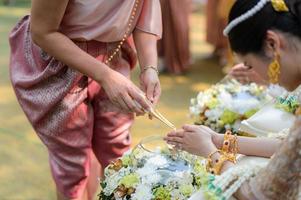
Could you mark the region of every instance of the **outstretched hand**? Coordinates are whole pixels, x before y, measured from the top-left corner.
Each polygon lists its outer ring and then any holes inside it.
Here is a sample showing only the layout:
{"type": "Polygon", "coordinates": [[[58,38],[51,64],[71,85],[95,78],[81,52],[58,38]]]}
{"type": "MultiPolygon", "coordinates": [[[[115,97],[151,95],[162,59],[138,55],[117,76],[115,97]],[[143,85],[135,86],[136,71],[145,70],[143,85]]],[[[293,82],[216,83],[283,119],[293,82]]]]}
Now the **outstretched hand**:
{"type": "Polygon", "coordinates": [[[168,133],[166,137],[164,139],[167,143],[173,145],[177,148],[188,152],[192,154],[204,157],[207,157],[209,154],[217,149],[213,142],[213,138],[218,133],[216,133],[209,128],[205,126],[189,125],[184,125],[181,129],[168,133]]]}

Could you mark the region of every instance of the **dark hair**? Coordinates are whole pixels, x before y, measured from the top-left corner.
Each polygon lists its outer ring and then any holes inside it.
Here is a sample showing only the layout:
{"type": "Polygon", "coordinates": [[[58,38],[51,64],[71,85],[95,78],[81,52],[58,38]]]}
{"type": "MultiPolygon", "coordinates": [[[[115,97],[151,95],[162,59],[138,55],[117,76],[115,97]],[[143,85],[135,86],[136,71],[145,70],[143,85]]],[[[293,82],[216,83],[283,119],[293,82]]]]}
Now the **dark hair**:
{"type": "MultiPolygon", "coordinates": [[[[276,12],[269,1],[258,13],[246,20],[242,22],[233,28],[228,35],[229,39],[230,45],[233,51],[244,55],[248,53],[255,53],[259,54],[263,52],[263,46],[267,31],[270,30],[278,30],[292,35],[298,37],[301,41],[301,14],[300,16],[301,8],[301,0],[287,0],[286,3],[289,9],[289,12],[276,12]]],[[[237,0],[233,6],[230,12],[229,17],[229,22],[230,22],[241,15],[245,13],[256,5],[260,0],[237,0]]]]}

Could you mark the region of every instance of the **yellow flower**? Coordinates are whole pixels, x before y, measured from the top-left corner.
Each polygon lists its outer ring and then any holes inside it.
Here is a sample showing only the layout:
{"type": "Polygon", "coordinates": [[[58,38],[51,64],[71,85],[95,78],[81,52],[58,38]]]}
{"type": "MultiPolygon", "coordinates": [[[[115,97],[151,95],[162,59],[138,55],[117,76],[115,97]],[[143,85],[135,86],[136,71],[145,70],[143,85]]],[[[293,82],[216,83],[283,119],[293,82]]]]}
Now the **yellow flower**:
{"type": "Polygon", "coordinates": [[[232,124],[239,118],[239,114],[236,113],[227,109],[226,109],[222,115],[221,118],[221,122],[222,120],[223,124],[232,124]]]}
{"type": "Polygon", "coordinates": [[[181,193],[186,197],[190,197],[193,191],[193,186],[191,185],[181,185],[180,188],[179,187],[181,193]]]}
{"type": "Polygon", "coordinates": [[[196,161],[194,164],[194,170],[196,173],[200,173],[204,171],[204,168],[200,162],[196,161]]]}
{"type": "Polygon", "coordinates": [[[170,191],[166,188],[162,186],[159,187],[154,190],[154,196],[155,198],[153,199],[158,200],[171,200],[171,196],[170,191]]]}
{"type": "Polygon", "coordinates": [[[212,100],[206,103],[206,106],[210,109],[211,109],[215,108],[218,104],[219,103],[217,99],[215,98],[212,99],[212,100]]]}
{"type": "Polygon", "coordinates": [[[119,185],[123,185],[127,188],[133,187],[133,189],[138,182],[139,184],[139,178],[137,174],[133,173],[128,175],[127,175],[122,178],[119,182],[119,185]]]}
{"type": "Polygon", "coordinates": [[[132,160],[130,155],[126,155],[121,158],[123,166],[127,167],[132,165],[132,160]]]}
{"type": "Polygon", "coordinates": [[[253,115],[259,110],[257,109],[253,109],[246,111],[244,114],[244,115],[247,119],[251,117],[253,115]]]}

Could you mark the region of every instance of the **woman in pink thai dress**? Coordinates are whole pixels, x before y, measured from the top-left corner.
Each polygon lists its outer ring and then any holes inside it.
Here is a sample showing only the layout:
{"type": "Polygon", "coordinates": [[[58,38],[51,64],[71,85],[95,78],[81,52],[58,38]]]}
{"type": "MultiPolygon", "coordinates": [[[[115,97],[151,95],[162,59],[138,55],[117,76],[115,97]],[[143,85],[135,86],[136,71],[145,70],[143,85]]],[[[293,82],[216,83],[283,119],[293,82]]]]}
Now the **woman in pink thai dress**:
{"type": "Polygon", "coordinates": [[[40,138],[48,149],[50,166],[57,187],[58,199],[90,199],[91,195],[87,195],[87,181],[89,174],[92,151],[102,166],[106,166],[110,161],[120,156],[129,148],[130,142],[129,130],[133,121],[134,114],[144,114],[151,106],[149,102],[156,104],[160,95],[160,85],[156,68],[157,62],[156,42],[161,35],[161,17],[159,0],[32,0],[31,15],[23,18],[12,31],[10,37],[11,53],[10,74],[12,83],[19,102],[29,120],[40,138]],[[130,72],[136,62],[136,53],[126,40],[131,34],[133,36],[141,68],[141,90],[129,80],[130,72]],[[144,97],[144,91],[146,95],[147,101],[144,97]]]}

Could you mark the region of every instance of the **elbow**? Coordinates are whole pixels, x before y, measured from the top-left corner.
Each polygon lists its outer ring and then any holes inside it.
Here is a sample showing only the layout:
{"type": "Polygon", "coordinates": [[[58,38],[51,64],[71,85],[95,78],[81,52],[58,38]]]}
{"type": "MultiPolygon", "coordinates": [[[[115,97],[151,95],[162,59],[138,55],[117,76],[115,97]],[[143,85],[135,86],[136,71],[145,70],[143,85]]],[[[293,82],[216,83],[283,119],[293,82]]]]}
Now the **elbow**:
{"type": "Polygon", "coordinates": [[[31,27],[30,30],[31,37],[33,42],[37,45],[40,46],[39,44],[41,43],[43,36],[43,34],[41,33],[42,32],[35,29],[37,28],[31,27]]]}
{"type": "Polygon", "coordinates": [[[37,27],[33,26],[31,26],[30,29],[31,36],[33,43],[34,43],[39,46],[43,46],[43,44],[47,37],[48,33],[42,30],[37,27]]]}

